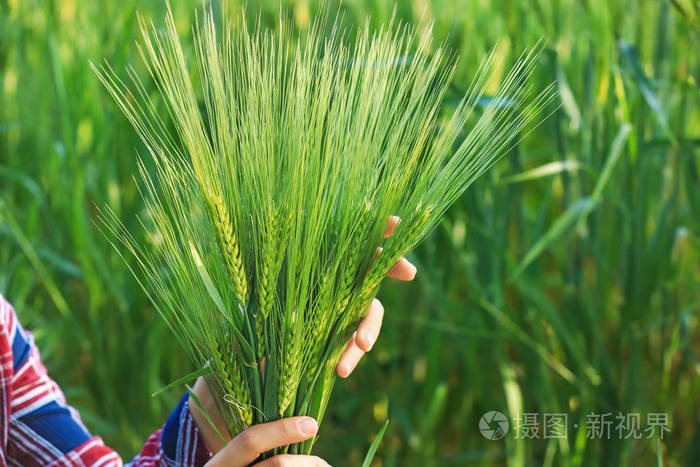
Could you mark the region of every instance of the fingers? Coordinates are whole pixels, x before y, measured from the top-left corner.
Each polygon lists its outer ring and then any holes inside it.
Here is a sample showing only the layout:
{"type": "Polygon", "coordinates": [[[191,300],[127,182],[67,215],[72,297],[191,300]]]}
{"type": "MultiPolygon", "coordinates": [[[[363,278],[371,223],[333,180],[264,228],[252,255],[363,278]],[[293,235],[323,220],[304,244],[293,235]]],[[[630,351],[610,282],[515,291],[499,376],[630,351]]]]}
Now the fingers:
{"type": "MultiPolygon", "coordinates": [[[[401,258],[391,270],[386,275],[403,281],[412,281],[417,272],[417,268],[405,258],[401,258]]],[[[387,238],[392,235],[393,231],[400,221],[400,217],[391,215],[389,219],[386,229],[384,233],[384,238],[387,238]]],[[[378,254],[381,253],[382,248],[378,248],[378,254]]]]}
{"type": "Polygon", "coordinates": [[[337,365],[336,372],[341,378],[347,378],[353,371],[361,359],[365,352],[370,351],[376,340],[381,328],[384,312],[384,308],[379,300],[373,299],[366,316],[361,323],[348,344],[337,365]]]}
{"type": "Polygon", "coordinates": [[[316,456],[302,455],[279,455],[258,463],[254,465],[257,467],[331,467],[328,463],[322,459],[316,456]]]}
{"type": "MultiPolygon", "coordinates": [[[[342,378],[347,378],[352,372],[359,362],[365,352],[370,351],[380,331],[384,313],[383,307],[379,301],[374,299],[370,306],[366,316],[349,342],[336,367],[337,374],[342,378]]],[[[407,281],[413,280],[417,272],[417,268],[405,258],[401,258],[387,274],[389,276],[400,280],[407,281]]],[[[390,216],[384,235],[385,238],[390,236],[400,221],[400,218],[396,216],[390,216]]],[[[381,254],[382,248],[377,248],[377,255],[381,254]]]]}
{"type": "Polygon", "coordinates": [[[347,378],[352,372],[364,354],[364,351],[360,349],[356,343],[356,338],[357,332],[355,332],[352,337],[338,363],[336,369],[336,373],[342,378],[347,378]]]}
{"type": "MultiPolygon", "coordinates": [[[[409,261],[402,257],[386,275],[403,281],[409,281],[413,280],[417,272],[417,268],[411,263],[409,261]]],[[[383,249],[381,246],[377,250],[375,258],[382,253],[383,249]]]]}
{"type": "Polygon", "coordinates": [[[384,233],[384,238],[388,238],[393,232],[397,224],[399,223],[400,219],[398,216],[393,216],[393,215],[388,218],[390,219],[389,220],[386,229],[384,233]]]}
{"type": "Polygon", "coordinates": [[[369,307],[367,314],[359,326],[355,338],[355,343],[359,349],[365,352],[369,352],[372,348],[380,332],[384,314],[384,309],[380,301],[375,298],[369,307]]]}
{"type": "Polygon", "coordinates": [[[317,423],[312,417],[289,417],[288,418],[269,423],[254,425],[245,430],[230,442],[212,460],[211,466],[241,467],[249,465],[262,453],[274,448],[303,441],[314,436],[318,429],[317,423]]]}
{"type": "Polygon", "coordinates": [[[387,274],[387,276],[395,278],[399,280],[405,281],[409,281],[413,280],[417,272],[417,267],[404,258],[401,258],[387,274]]]}

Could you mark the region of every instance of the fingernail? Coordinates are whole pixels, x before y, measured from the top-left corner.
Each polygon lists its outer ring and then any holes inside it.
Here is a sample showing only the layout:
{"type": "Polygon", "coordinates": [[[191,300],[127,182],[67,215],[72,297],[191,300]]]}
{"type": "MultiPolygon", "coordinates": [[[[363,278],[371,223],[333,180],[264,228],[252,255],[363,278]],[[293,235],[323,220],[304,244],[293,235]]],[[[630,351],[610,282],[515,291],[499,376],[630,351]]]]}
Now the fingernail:
{"type": "Polygon", "coordinates": [[[342,364],[342,373],[345,377],[349,376],[352,371],[352,367],[350,363],[348,362],[342,364]]]}
{"type": "Polygon", "coordinates": [[[318,425],[315,419],[311,418],[303,418],[299,423],[299,427],[302,434],[307,435],[312,435],[316,433],[318,429],[318,425]]]}
{"type": "Polygon", "coordinates": [[[367,332],[364,333],[365,338],[368,344],[370,349],[371,349],[375,342],[375,337],[372,332],[367,331],[367,332]]]}

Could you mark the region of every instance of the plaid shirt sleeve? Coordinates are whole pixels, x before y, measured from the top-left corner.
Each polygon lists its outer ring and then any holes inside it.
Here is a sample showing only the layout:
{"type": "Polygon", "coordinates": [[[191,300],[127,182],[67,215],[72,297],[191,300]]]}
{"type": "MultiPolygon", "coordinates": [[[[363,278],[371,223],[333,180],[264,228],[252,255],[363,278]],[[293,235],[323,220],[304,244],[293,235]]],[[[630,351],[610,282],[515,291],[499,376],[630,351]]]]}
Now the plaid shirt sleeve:
{"type": "MultiPolygon", "coordinates": [[[[81,421],[78,412],[68,405],[60,388],[48,375],[31,334],[22,328],[11,305],[0,294],[0,467],[8,465],[32,467],[84,466],[98,467],[123,466],[121,458],[98,437],[90,434],[81,421]]],[[[162,428],[153,433],[146,442],[141,452],[128,465],[132,467],[157,466],[203,466],[210,457],[187,407],[187,397],[183,398],[162,428]]]]}
{"type": "Polygon", "coordinates": [[[146,442],[140,454],[135,457],[126,467],[165,466],[190,466],[195,467],[204,466],[211,456],[202,439],[199,435],[199,430],[191,415],[188,406],[188,396],[186,392],[161,429],[153,433],[146,442]]]}

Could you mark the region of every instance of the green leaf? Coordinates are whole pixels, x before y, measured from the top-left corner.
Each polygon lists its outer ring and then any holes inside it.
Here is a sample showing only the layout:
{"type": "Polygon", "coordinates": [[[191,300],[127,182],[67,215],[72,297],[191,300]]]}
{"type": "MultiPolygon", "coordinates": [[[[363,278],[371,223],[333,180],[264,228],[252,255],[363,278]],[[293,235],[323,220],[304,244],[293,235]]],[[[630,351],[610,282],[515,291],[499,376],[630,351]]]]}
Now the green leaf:
{"type": "Polygon", "coordinates": [[[659,124],[668,137],[675,141],[675,138],[668,123],[668,121],[662,106],[655,92],[652,88],[652,83],[646,75],[641,64],[640,56],[636,46],[625,42],[621,42],[619,48],[623,61],[630,72],[632,77],[639,88],[642,95],[656,117],[659,124]]]}
{"type": "Polygon", "coordinates": [[[166,385],[155,391],[151,396],[154,397],[161,393],[180,385],[186,383],[196,380],[199,376],[205,376],[211,374],[212,372],[211,368],[207,366],[197,370],[174,381],[166,385]]]}
{"type": "Polygon", "coordinates": [[[690,23],[694,22],[697,18],[697,13],[696,8],[693,4],[693,0],[671,0],[671,2],[676,9],[683,15],[684,15],[690,23]]]}
{"type": "Polygon", "coordinates": [[[617,134],[612,144],[611,149],[603,169],[594,189],[592,196],[593,200],[598,200],[602,197],[602,192],[610,179],[612,171],[617,163],[622,152],[623,146],[631,130],[631,124],[623,124],[617,134]]]}
{"type": "Polygon", "coordinates": [[[566,161],[557,161],[545,164],[535,168],[513,175],[504,178],[498,183],[503,184],[511,184],[534,180],[566,172],[575,172],[581,168],[581,164],[575,160],[568,160],[566,161]]]}
{"type": "Polygon", "coordinates": [[[68,275],[79,278],[83,276],[83,270],[77,265],[71,261],[59,255],[53,251],[45,247],[41,247],[37,249],[37,253],[41,259],[45,260],[46,262],[50,264],[57,270],[68,275]]]}
{"type": "MultiPolygon", "coordinates": [[[[0,166],[0,179],[5,178],[18,183],[21,185],[39,201],[43,201],[44,197],[42,193],[42,188],[30,177],[21,172],[5,167],[0,166]]],[[[2,131],[1,126],[0,128],[0,134],[2,131]]]]}
{"type": "Polygon", "coordinates": [[[447,397],[447,384],[442,380],[436,387],[425,415],[421,423],[421,427],[420,429],[422,437],[426,438],[430,433],[434,431],[444,410],[447,397]]]}
{"type": "Polygon", "coordinates": [[[535,242],[512,274],[510,280],[517,278],[541,253],[592,211],[601,199],[603,191],[610,179],[613,171],[622,153],[622,149],[631,129],[630,124],[623,124],[620,129],[613,143],[605,165],[590,197],[581,198],[569,206],[563,214],[554,221],[548,231],[535,242]]]}
{"type": "MultiPolygon", "coordinates": [[[[0,221],[4,221],[7,225],[11,234],[27,258],[44,285],[56,308],[64,319],[73,319],[73,315],[68,304],[57,285],[39,257],[38,253],[30,241],[24,234],[14,215],[8,206],[0,198],[0,221]]],[[[81,342],[86,342],[85,336],[80,335],[81,342]]],[[[82,330],[82,326],[76,328],[82,330]]]]}
{"type": "Polygon", "coordinates": [[[478,299],[477,304],[484,310],[497,320],[501,326],[511,333],[524,344],[533,350],[536,354],[556,372],[569,383],[575,384],[578,379],[575,374],[551,353],[547,349],[546,347],[532,337],[529,332],[525,330],[507,316],[505,312],[484,299],[478,299]]]}
{"type": "Polygon", "coordinates": [[[376,454],[377,451],[383,437],[389,424],[389,420],[387,419],[382,427],[377,434],[368,451],[366,455],[362,464],[362,467],[369,467],[376,454]]]}
{"type": "Polygon", "coordinates": [[[562,105],[571,122],[570,124],[572,129],[577,130],[580,128],[581,120],[581,113],[577,104],[573,93],[570,87],[563,69],[560,64],[557,64],[556,69],[556,75],[560,99],[561,99],[562,105]]]}
{"type": "Polygon", "coordinates": [[[558,218],[553,223],[549,230],[540,238],[535,243],[530,249],[511,276],[511,281],[517,277],[547,248],[579,221],[590,213],[596,205],[596,200],[586,197],[578,200],[568,207],[566,211],[558,218]]]}

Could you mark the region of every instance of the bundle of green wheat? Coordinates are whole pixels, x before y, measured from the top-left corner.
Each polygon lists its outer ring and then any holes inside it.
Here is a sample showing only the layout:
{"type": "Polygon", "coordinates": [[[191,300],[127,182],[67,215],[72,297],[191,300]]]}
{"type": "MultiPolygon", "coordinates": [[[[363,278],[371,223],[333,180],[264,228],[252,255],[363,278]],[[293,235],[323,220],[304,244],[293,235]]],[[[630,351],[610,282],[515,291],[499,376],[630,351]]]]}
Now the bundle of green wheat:
{"type": "MultiPolygon", "coordinates": [[[[388,270],[435,226],[447,208],[508,149],[554,96],[550,88],[534,96],[527,84],[537,50],[524,54],[500,82],[497,94],[484,100],[484,90],[495,66],[493,57],[486,57],[466,95],[448,115],[444,115],[444,98],[454,72],[455,57],[440,48],[431,51],[431,31],[390,24],[373,34],[368,27],[350,33],[321,21],[311,25],[303,39],[295,39],[285,21],[276,33],[223,20],[219,28],[209,11],[193,29],[197,67],[192,67],[181,45],[171,12],[164,33],[141,20],[140,53],[160,96],[149,95],[133,68],[127,85],[105,64],[97,72],[144,142],[153,161],[139,166],[148,216],[142,221],[149,234],[147,244],[140,244],[117,221],[105,223],[136,259],[135,272],[154,304],[198,366],[211,370],[231,436],[248,425],[292,415],[322,416],[333,385],[335,363],[388,270]],[[401,218],[390,238],[382,237],[391,214],[401,218]]],[[[311,442],[298,449],[310,451],[311,442]]]]}

